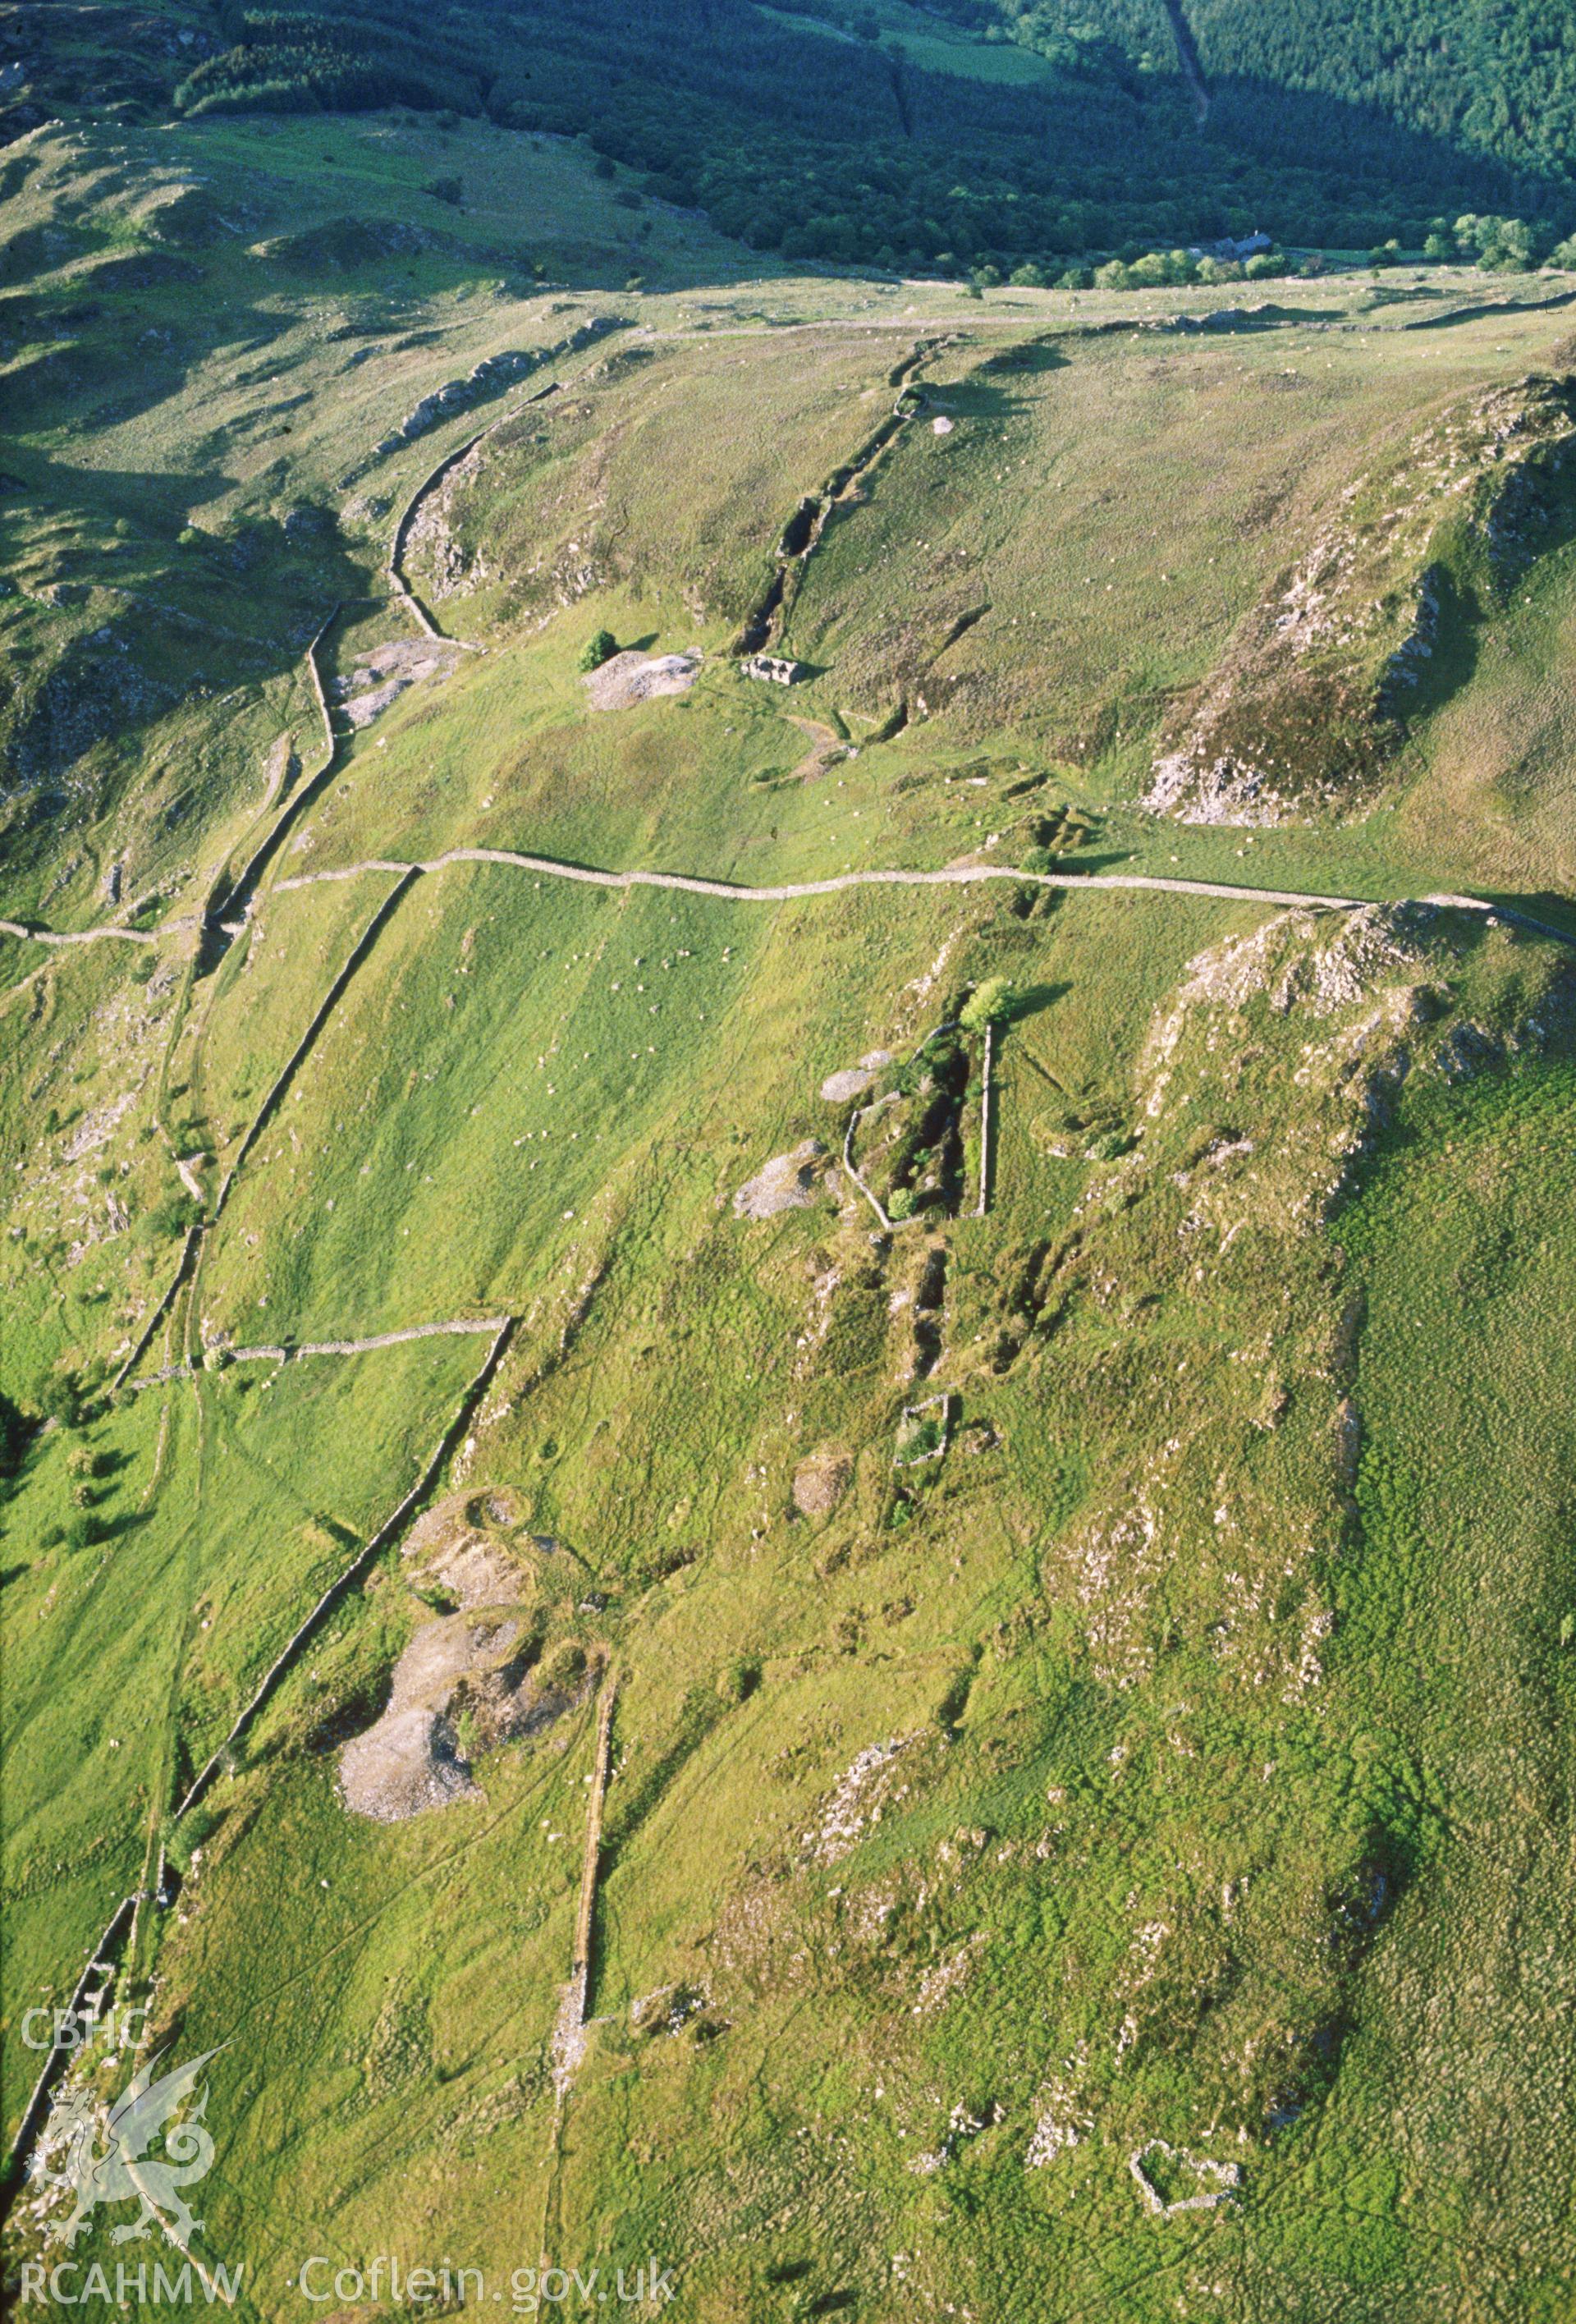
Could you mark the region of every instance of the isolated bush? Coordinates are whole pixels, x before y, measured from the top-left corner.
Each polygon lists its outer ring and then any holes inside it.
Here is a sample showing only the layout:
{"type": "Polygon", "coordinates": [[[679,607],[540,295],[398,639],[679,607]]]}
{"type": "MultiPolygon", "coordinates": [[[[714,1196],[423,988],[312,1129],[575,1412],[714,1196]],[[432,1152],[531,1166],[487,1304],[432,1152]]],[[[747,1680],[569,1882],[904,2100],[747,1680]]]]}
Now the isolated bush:
{"type": "Polygon", "coordinates": [[[962,1010],[959,1020],[963,1028],[972,1032],[982,1032],[987,1026],[1000,1024],[1009,1016],[1016,1002],[1016,991],[1009,980],[1000,976],[986,980],[976,988],[962,1010]]]}
{"type": "Polygon", "coordinates": [[[719,1674],[716,1683],[716,1692],[720,1700],[727,1703],[737,1704],[747,1699],[760,1683],[760,1665],[746,1657],[739,1656],[731,1660],[719,1674]]]}
{"type": "Polygon", "coordinates": [[[144,1215],[144,1231],[155,1239],[170,1239],[184,1233],[201,1218],[200,1208],[188,1194],[171,1194],[144,1215]]]}
{"type": "Polygon", "coordinates": [[[46,1376],[37,1393],[38,1410],[42,1417],[55,1419],[69,1429],[80,1425],[82,1406],[81,1388],[77,1378],[69,1372],[57,1372],[46,1376]]]}
{"type": "Polygon", "coordinates": [[[609,630],[602,629],[595,632],[587,641],[581,654],[578,667],[584,674],[598,669],[618,650],[616,639],[609,630]]]}
{"type": "Polygon", "coordinates": [[[564,1640],[543,1659],[539,1669],[543,1684],[562,1690],[571,1688],[585,1672],[586,1658],[583,1648],[574,1640],[564,1640]]]}
{"type": "Polygon", "coordinates": [[[457,175],[443,175],[429,180],[423,185],[422,191],[431,198],[450,206],[458,208],[463,200],[464,191],[463,180],[457,175]]]}
{"type": "Polygon", "coordinates": [[[0,1478],[13,1475],[19,1464],[30,1434],[28,1424],[20,1407],[0,1390],[0,1478]]]}

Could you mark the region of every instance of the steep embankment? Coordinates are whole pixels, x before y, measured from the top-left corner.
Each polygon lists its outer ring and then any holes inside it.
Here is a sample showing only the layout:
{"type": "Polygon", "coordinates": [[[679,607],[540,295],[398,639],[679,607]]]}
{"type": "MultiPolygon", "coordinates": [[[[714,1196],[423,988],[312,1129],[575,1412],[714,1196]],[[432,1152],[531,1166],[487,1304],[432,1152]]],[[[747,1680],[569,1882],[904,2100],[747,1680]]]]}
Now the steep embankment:
{"type": "Polygon", "coordinates": [[[1351,484],[1300,560],[1246,618],[1217,670],[1176,710],[1155,762],[1147,806],[1194,822],[1267,825],[1323,814],[1359,813],[1375,801],[1416,721],[1436,706],[1470,674],[1475,631],[1504,611],[1510,591],[1535,560],[1566,540],[1576,515],[1570,475],[1576,434],[1576,381],[1535,377],[1475,395],[1416,433],[1399,456],[1351,484]]]}

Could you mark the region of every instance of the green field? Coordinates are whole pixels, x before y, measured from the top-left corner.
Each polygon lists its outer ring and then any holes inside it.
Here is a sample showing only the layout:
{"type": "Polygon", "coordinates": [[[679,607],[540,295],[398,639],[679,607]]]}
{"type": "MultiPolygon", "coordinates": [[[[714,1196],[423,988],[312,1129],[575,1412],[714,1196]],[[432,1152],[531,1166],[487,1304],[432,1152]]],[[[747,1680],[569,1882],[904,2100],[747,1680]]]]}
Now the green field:
{"type": "MultiPolygon", "coordinates": [[[[213,2050],[198,2259],[244,2269],[238,2317],[309,2314],[301,2264],[673,2269],[685,2318],[1548,2319],[1569,2313],[1570,1753],[1575,984],[1564,646],[1576,610],[1570,480],[1518,421],[1571,361],[1565,281],[1463,285],[1457,271],[1117,295],[794,272],[659,205],[637,254],[615,187],[574,143],[401,114],[274,119],[215,114],[171,127],[38,128],[9,151],[23,254],[6,271],[5,723],[3,1149],[4,2102],[9,2141],[37,2070],[23,2014],[67,2003],[120,1899],[144,1893],[115,1974],[181,2059],[213,2050]],[[1276,752],[1273,816],[1209,821],[1146,805],[1165,754],[1221,712],[1242,761],[1276,752]],[[411,1702],[430,1724],[419,1812],[356,1812],[346,1757],[411,1702]],[[600,630],[626,653],[700,656],[686,688],[600,709],[581,662],[600,630]],[[773,897],[566,877],[639,871],[756,890],[950,867],[1022,875],[773,897]],[[1286,724],[1274,622],[1311,576],[1330,614],[1294,670],[1304,728],[1286,724]],[[380,453],[422,398],[513,349],[517,378],[380,453]],[[417,249],[397,234],[458,152],[467,201],[417,249]],[[1421,680],[1392,715],[1386,660],[1427,597],[1421,680]],[[586,1828],[613,1701],[586,1961],[576,1960],[586,1828]],[[414,495],[404,579],[459,653],[430,653],[386,562],[414,495]],[[419,1479],[422,1506],[273,1668],[419,1479]],[[790,687],[741,673],[751,623],[804,669],[790,687]],[[987,1141],[984,1031],[959,1013],[997,978],[987,1141]],[[153,942],[41,943],[124,925],[153,942]]],[[[57,2213],[28,2192],[5,2231],[13,2292],[57,2213]]],[[[115,2267],[108,2203],[71,2255],[115,2267]]]]}

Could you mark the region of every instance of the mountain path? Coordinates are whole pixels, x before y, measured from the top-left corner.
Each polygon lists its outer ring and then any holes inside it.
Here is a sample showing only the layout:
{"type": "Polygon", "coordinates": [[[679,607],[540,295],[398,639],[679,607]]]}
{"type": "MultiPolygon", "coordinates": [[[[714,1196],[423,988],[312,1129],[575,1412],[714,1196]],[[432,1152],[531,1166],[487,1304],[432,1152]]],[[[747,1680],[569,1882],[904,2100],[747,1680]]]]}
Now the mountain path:
{"type": "MultiPolygon", "coordinates": [[[[738,902],[788,902],[874,886],[954,886],[994,881],[1069,890],[1119,890],[1169,892],[1277,905],[1341,910],[1361,909],[1370,899],[1140,874],[1029,872],[1005,865],[955,865],[935,870],[893,868],[853,872],[816,880],[757,887],[690,875],[637,870],[614,872],[558,859],[502,849],[458,847],[433,858],[413,862],[376,858],[279,880],[270,891],[278,894],[319,883],[379,872],[409,877],[463,862],[496,863],[544,875],[614,890],[641,886],[699,894],[738,902]]],[[[1478,899],[1453,897],[1425,899],[1486,912],[1500,908],[1478,899]]]]}
{"type": "Polygon", "coordinates": [[[156,933],[117,925],[110,925],[81,931],[63,932],[50,931],[6,918],[0,920],[0,934],[51,945],[84,944],[106,940],[116,940],[155,945],[158,940],[156,933]]]}
{"type": "Polygon", "coordinates": [[[1200,896],[1286,908],[1352,912],[1379,902],[1414,900],[1510,920],[1568,944],[1575,937],[1507,906],[1469,895],[1438,894],[1418,899],[1367,899],[1149,874],[1034,872],[1006,865],[966,864],[927,870],[896,868],[852,872],[812,881],[754,886],[684,874],[637,870],[615,872],[559,859],[503,849],[459,846],[430,859],[412,861],[374,858],[276,881],[271,891],[275,894],[376,872],[409,878],[464,862],[495,863],[542,875],[615,890],[641,886],[703,895],[735,902],[788,902],[876,886],[958,886],[993,881],[1076,891],[1135,891],[1200,896]]]}
{"type": "MultiPolygon", "coordinates": [[[[479,1319],[459,1318],[399,1328],[361,1338],[308,1342],[294,1341],[221,1349],[225,1364],[266,1361],[281,1364],[306,1358],[358,1355],[438,1336],[472,1336],[499,1333],[508,1319],[500,1315],[479,1319]]],[[[192,1377],[199,1367],[178,1363],[149,1374],[134,1385],[140,1388],[192,1377]]]]}

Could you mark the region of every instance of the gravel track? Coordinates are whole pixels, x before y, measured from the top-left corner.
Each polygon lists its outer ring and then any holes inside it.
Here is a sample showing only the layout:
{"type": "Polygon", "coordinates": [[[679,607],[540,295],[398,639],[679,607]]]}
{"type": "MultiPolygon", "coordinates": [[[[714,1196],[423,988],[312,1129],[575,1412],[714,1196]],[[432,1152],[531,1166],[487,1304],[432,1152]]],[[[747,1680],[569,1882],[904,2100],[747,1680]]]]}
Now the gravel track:
{"type": "MultiPolygon", "coordinates": [[[[405,875],[435,872],[457,862],[489,862],[613,890],[641,886],[699,894],[738,902],[786,902],[877,886],[946,887],[996,881],[1074,890],[1134,890],[1199,895],[1278,906],[1344,910],[1360,909],[1369,899],[1138,874],[1028,872],[1005,865],[963,865],[931,871],[897,869],[854,872],[812,881],[758,887],[682,874],[642,871],[614,872],[509,850],[461,847],[418,862],[377,858],[275,881],[275,893],[378,872],[405,875]]],[[[1476,898],[1433,899],[1483,912],[1496,908],[1476,898]]]]}

